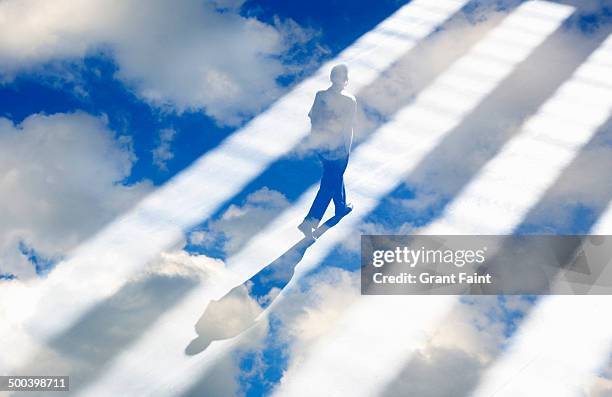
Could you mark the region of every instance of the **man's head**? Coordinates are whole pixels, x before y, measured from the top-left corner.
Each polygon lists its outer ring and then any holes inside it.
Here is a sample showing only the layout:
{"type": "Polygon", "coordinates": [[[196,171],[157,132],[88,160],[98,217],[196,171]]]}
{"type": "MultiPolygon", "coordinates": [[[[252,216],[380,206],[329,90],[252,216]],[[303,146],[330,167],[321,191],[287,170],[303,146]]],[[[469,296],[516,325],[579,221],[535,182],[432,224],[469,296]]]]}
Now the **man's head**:
{"type": "Polygon", "coordinates": [[[330,74],[330,79],[333,84],[340,87],[345,87],[348,82],[348,70],[347,66],[343,64],[340,64],[333,67],[330,74]]]}

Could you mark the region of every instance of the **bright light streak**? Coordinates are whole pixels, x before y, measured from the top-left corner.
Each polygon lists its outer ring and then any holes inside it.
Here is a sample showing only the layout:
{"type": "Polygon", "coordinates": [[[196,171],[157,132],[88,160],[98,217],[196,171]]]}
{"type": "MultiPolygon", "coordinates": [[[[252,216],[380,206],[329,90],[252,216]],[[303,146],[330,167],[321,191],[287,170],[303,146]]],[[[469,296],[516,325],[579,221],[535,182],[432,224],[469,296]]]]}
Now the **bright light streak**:
{"type": "MultiPolygon", "coordinates": [[[[521,48],[512,52],[515,57],[506,57],[488,68],[480,83],[468,91],[463,91],[452,83],[480,75],[476,61],[485,57],[483,48],[490,48],[495,35],[487,36],[469,52],[455,63],[410,105],[399,112],[395,119],[381,128],[370,140],[359,146],[352,157],[347,180],[355,210],[337,226],[324,235],[307,253],[297,270],[294,279],[318,264],[332,248],[349,234],[364,216],[410,172],[445,135],[461,122],[463,116],[470,111],[569,15],[573,8],[539,1],[524,3],[501,23],[493,32],[515,29],[525,15],[533,25],[532,14],[545,9],[548,16],[538,22],[539,39],[513,45],[521,48]],[[433,107],[447,110],[434,112],[433,107]]],[[[228,260],[229,278],[227,284],[215,283],[215,290],[197,290],[169,312],[132,347],[118,358],[95,384],[82,393],[89,396],[136,392],[151,395],[163,395],[169,391],[179,392],[204,373],[218,357],[231,349],[237,339],[213,343],[206,351],[195,357],[184,357],[183,349],[193,336],[191,330],[175,325],[195,322],[209,299],[217,299],[231,288],[249,278],[302,238],[295,228],[315,192],[314,186],[297,203],[251,240],[244,250],[228,260]]],[[[279,395],[336,395],[366,395],[393,376],[393,362],[401,363],[407,351],[414,348],[428,325],[435,323],[439,313],[453,302],[445,297],[416,300],[405,297],[369,297],[348,312],[345,327],[341,327],[321,344],[298,377],[290,379],[288,392],[283,388],[279,395]],[[392,300],[394,308],[405,312],[409,306],[411,317],[398,316],[385,309],[392,300]],[[383,366],[371,364],[363,358],[376,354],[387,363],[383,366]],[[406,342],[397,349],[397,343],[390,347],[391,336],[399,333],[406,342]],[[339,341],[338,334],[346,338],[339,341]],[[309,385],[303,389],[298,385],[309,385]]],[[[278,303],[280,296],[271,307],[278,303]]]]}
{"type": "Polygon", "coordinates": [[[216,149],[204,155],[191,166],[146,198],[133,209],[111,223],[95,236],[81,245],[44,280],[0,290],[0,299],[20,303],[4,309],[0,326],[0,338],[11,350],[0,357],[0,373],[10,373],[9,369],[25,362],[38,345],[67,329],[90,307],[114,294],[130,276],[142,269],[147,262],[182,238],[184,230],[202,221],[264,170],[271,162],[287,153],[306,135],[309,128],[306,113],[312,102],[315,91],[328,84],[328,73],[335,63],[351,64],[351,87],[356,92],[373,82],[380,74],[465,4],[468,0],[439,0],[433,5],[428,0],[416,0],[403,7],[344,51],[335,59],[324,65],[315,76],[306,80],[243,128],[233,134],[216,149]]]}
{"type": "MultiPolygon", "coordinates": [[[[401,367],[415,348],[422,346],[425,339],[457,300],[450,297],[383,296],[374,298],[366,297],[348,312],[336,329],[319,342],[297,372],[283,382],[276,395],[305,395],[306,391],[340,396],[350,390],[352,395],[366,396],[375,395],[397,374],[393,371],[401,367]],[[363,321],[374,317],[379,321],[363,321]]],[[[529,167],[517,167],[524,159],[522,152],[534,154],[531,148],[535,140],[549,138],[552,131],[531,128],[541,119],[558,116],[557,110],[569,101],[580,105],[579,98],[571,96],[572,92],[564,84],[557,94],[542,106],[541,111],[527,122],[521,132],[485,168],[451,205],[439,221],[422,230],[422,234],[442,234],[499,233],[510,232],[520,221],[527,210],[555,180],[563,169],[595,132],[595,128],[582,128],[556,138],[564,143],[563,147],[547,144],[545,153],[535,157],[538,171],[534,172],[532,163],[529,167]],[[483,207],[483,202],[500,204],[489,209],[483,207]]],[[[569,83],[576,85],[583,80],[585,70],[590,70],[607,48],[605,44],[575,74],[569,83]]],[[[588,113],[585,125],[597,126],[605,120],[606,112],[598,105],[599,109],[588,113]]],[[[575,124],[565,124],[565,128],[557,131],[562,134],[575,124]]],[[[552,395],[542,390],[532,395],[552,395]]],[[[603,107],[609,109],[609,101],[604,101],[603,107]]],[[[527,393],[515,391],[514,396],[527,393]]],[[[574,112],[577,121],[581,115],[574,112]]]]}
{"type": "MultiPolygon", "coordinates": [[[[523,133],[506,147],[503,156],[499,156],[482,171],[480,178],[466,189],[464,201],[455,203],[450,211],[451,215],[441,225],[444,231],[453,230],[471,220],[471,231],[484,230],[494,232],[488,224],[510,226],[527,211],[526,203],[534,202],[548,186],[544,181],[556,177],[582,147],[593,137],[599,126],[607,120],[612,111],[612,73],[603,73],[603,65],[612,51],[612,37],[609,37],[577,71],[572,79],[564,84],[538,114],[524,126],[523,133]],[[474,217],[477,210],[481,217],[474,217]]],[[[545,298],[524,323],[507,352],[486,374],[473,397],[533,396],[552,395],[556,397],[586,395],[583,389],[598,368],[607,361],[612,340],[612,322],[608,314],[612,308],[612,296],[551,296],[545,298]]],[[[608,210],[593,230],[593,234],[610,234],[612,230],[612,210],[608,210]]]]}
{"type": "Polygon", "coordinates": [[[467,185],[459,197],[448,206],[444,217],[432,225],[438,234],[452,234],[459,230],[463,233],[495,234],[501,230],[511,230],[556,177],[610,115],[612,96],[612,73],[601,74],[597,66],[612,48],[612,40],[608,39],[575,73],[571,80],[564,83],[552,97],[523,125],[521,133],[509,142],[495,158],[482,168],[473,182],[467,185]],[[601,85],[593,85],[590,81],[599,81],[601,85]]]}

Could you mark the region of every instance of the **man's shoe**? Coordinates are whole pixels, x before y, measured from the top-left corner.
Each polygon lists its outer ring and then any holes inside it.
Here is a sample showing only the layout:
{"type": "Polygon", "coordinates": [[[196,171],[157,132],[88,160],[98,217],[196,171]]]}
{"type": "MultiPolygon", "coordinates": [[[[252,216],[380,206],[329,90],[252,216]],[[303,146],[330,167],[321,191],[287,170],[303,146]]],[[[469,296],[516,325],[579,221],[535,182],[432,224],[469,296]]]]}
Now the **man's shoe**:
{"type": "Polygon", "coordinates": [[[353,210],[353,205],[349,203],[347,203],[344,208],[339,209],[341,210],[335,212],[335,216],[338,217],[343,217],[345,216],[353,210]]]}
{"type": "Polygon", "coordinates": [[[314,227],[314,222],[309,220],[305,220],[297,227],[307,238],[311,239],[315,239],[317,238],[314,236],[314,232],[316,229],[315,225],[314,227]]]}

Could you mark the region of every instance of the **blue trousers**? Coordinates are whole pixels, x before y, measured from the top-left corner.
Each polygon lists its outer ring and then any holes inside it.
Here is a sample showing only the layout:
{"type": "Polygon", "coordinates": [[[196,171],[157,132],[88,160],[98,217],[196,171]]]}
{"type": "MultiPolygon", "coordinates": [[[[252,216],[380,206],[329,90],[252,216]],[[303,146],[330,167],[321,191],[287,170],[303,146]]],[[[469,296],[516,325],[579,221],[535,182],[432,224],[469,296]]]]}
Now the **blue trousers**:
{"type": "Polygon", "coordinates": [[[323,171],[319,189],[311,207],[306,217],[306,220],[320,222],[329,204],[333,200],[336,214],[340,212],[346,208],[346,196],[343,176],[348,164],[348,155],[335,159],[330,159],[319,155],[321,161],[323,166],[323,171]]]}

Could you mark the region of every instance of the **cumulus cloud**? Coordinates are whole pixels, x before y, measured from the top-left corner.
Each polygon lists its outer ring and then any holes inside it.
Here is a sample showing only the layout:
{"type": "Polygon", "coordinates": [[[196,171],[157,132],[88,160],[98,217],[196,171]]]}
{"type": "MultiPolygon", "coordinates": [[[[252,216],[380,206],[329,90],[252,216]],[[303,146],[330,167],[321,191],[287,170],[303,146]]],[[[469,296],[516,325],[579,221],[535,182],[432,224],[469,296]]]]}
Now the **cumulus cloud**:
{"type": "Polygon", "coordinates": [[[135,90],[138,95],[156,106],[167,107],[180,111],[202,109],[223,124],[236,124],[263,107],[279,94],[281,89],[275,79],[289,71],[281,58],[294,42],[301,45],[309,39],[311,30],[303,30],[295,23],[277,20],[275,24],[263,23],[254,18],[241,16],[240,9],[245,0],[224,1],[116,0],[62,0],[51,2],[43,0],[7,0],[0,3],[0,76],[7,80],[24,68],[28,69],[49,61],[78,58],[101,51],[112,56],[118,65],[117,76],[135,90]]]}
{"type": "Polygon", "coordinates": [[[612,397],[612,382],[610,379],[604,378],[599,377],[594,380],[592,385],[590,385],[589,391],[582,394],[586,397],[612,397]]]}
{"type": "Polygon", "coordinates": [[[247,196],[242,205],[230,205],[220,218],[211,222],[202,230],[195,231],[190,234],[190,243],[210,248],[220,246],[227,255],[234,253],[244,245],[254,234],[258,233],[265,224],[271,220],[282,210],[289,206],[289,202],[283,194],[275,190],[264,187],[247,196]]]}
{"type": "MultiPolygon", "coordinates": [[[[224,262],[202,255],[192,255],[181,249],[177,249],[163,253],[148,265],[144,271],[127,280],[117,293],[94,308],[74,326],[48,343],[37,348],[34,358],[21,369],[24,373],[45,375],[54,374],[71,375],[71,387],[78,390],[97,378],[110,362],[124,351],[156,322],[164,312],[179,304],[186,294],[196,288],[201,288],[201,283],[207,278],[225,270],[224,262]]],[[[239,394],[240,363],[235,355],[223,355],[215,360],[215,365],[194,388],[194,394],[210,396],[233,396],[239,394]]],[[[237,347],[246,350],[258,349],[267,331],[266,323],[248,331],[248,338],[242,338],[237,347]]],[[[249,303],[250,299],[247,295],[233,303],[238,307],[249,303]]],[[[219,322],[218,332],[226,332],[223,327],[230,329],[233,325],[229,322],[219,322]]],[[[184,329],[191,329],[194,323],[175,324],[184,329]]]]}
{"type": "Polygon", "coordinates": [[[395,397],[404,396],[408,393],[422,397],[440,397],[463,396],[467,395],[477,381],[479,373],[484,365],[475,357],[466,352],[459,349],[431,348],[426,351],[418,351],[403,370],[395,382],[390,385],[380,396],[387,397],[395,397]]]}
{"type": "Polygon", "coordinates": [[[191,254],[186,251],[181,249],[177,250],[161,252],[158,259],[148,264],[144,272],[138,274],[133,278],[136,280],[148,277],[151,275],[158,275],[168,277],[180,277],[188,279],[201,280],[212,274],[218,274],[224,271],[225,267],[224,263],[217,259],[210,258],[204,255],[191,254]]]}
{"type": "MultiPolygon", "coordinates": [[[[496,297],[468,297],[458,304],[428,337],[426,342],[405,363],[396,377],[381,394],[387,397],[402,396],[409,390],[419,396],[442,397],[467,394],[475,386],[485,370],[499,356],[508,340],[508,330],[516,325],[531,306],[531,302],[519,296],[507,297],[501,300],[496,297]],[[453,380],[440,383],[440,379],[453,380]]],[[[328,268],[308,278],[303,288],[292,289],[285,294],[283,303],[275,309],[275,317],[281,320],[282,326],[276,335],[275,343],[288,346],[288,363],[280,383],[289,382],[295,372],[299,372],[313,345],[322,336],[329,333],[345,311],[360,298],[359,273],[346,271],[338,268],[328,268]]]]}
{"type": "Polygon", "coordinates": [[[169,128],[159,131],[158,146],[152,150],[153,160],[154,165],[158,167],[161,171],[168,171],[167,162],[174,158],[174,154],[171,149],[171,145],[176,135],[176,131],[169,128]]]}
{"type": "Polygon", "coordinates": [[[335,322],[349,305],[357,300],[360,295],[359,282],[359,274],[333,267],[324,270],[308,279],[307,284],[303,289],[294,289],[287,295],[283,304],[277,315],[284,322],[286,329],[286,336],[298,343],[294,346],[295,352],[305,353],[309,344],[330,330],[335,322]]]}
{"type": "MultiPolygon", "coordinates": [[[[235,288],[222,300],[209,302],[203,315],[194,325],[197,336],[185,349],[185,354],[205,354],[201,352],[210,342],[242,334],[234,346],[234,350],[217,356],[213,366],[202,374],[201,378],[191,386],[188,395],[202,395],[214,397],[239,396],[245,395],[241,378],[256,376],[256,372],[265,365],[262,350],[269,331],[268,323],[264,321],[253,323],[254,318],[263,310],[255,299],[250,295],[247,287],[243,285],[235,288]],[[251,369],[241,366],[241,360],[245,355],[253,357],[254,363],[251,369]]],[[[216,277],[227,270],[223,261],[198,254],[191,254],[182,249],[178,249],[162,253],[159,258],[148,266],[145,272],[129,282],[130,288],[137,288],[130,295],[137,296],[140,311],[160,310],[160,306],[167,306],[155,296],[162,290],[166,291],[164,295],[175,295],[194,284],[196,289],[208,277],[216,277]],[[169,287],[162,285],[174,280],[169,287]],[[145,294],[145,299],[138,299],[145,294]]],[[[188,323],[177,325],[192,328],[194,324],[188,323]]],[[[143,316],[137,310],[133,310],[133,316],[143,316]]],[[[119,327],[123,328],[126,324],[124,320],[119,327]]],[[[97,368],[103,363],[96,363],[97,368]]],[[[131,332],[128,328],[123,332],[131,332]]]]}
{"type": "Polygon", "coordinates": [[[127,137],[117,136],[109,130],[104,119],[80,113],[72,114],[32,115],[16,126],[8,119],[0,118],[0,207],[4,209],[0,226],[0,273],[11,273],[23,279],[34,276],[34,268],[23,253],[20,245],[34,249],[40,257],[52,260],[61,258],[73,247],[119,213],[128,208],[152,188],[145,182],[129,186],[124,185],[120,182],[129,175],[135,158],[131,148],[131,142],[127,137]]]}
{"type": "MultiPolygon", "coordinates": [[[[331,329],[346,307],[355,301],[359,296],[359,278],[357,273],[352,273],[336,268],[329,268],[309,278],[304,289],[293,289],[286,294],[283,302],[273,310],[271,321],[252,321],[264,310],[250,293],[250,285],[242,285],[235,288],[221,300],[210,303],[196,325],[198,337],[192,341],[186,350],[188,354],[196,354],[205,349],[212,340],[228,338],[241,333],[235,348],[221,357],[194,389],[206,395],[211,392],[210,385],[224,378],[226,395],[243,395],[253,384],[273,386],[267,371],[276,371],[282,363],[270,360],[267,350],[284,349],[289,345],[289,372],[304,358],[313,342],[331,329]],[[245,359],[251,363],[247,366],[239,368],[234,365],[228,365],[230,358],[234,358],[236,364],[245,359]],[[240,392],[235,394],[229,391],[239,377],[242,382],[240,392]]],[[[270,294],[279,294],[278,289],[274,289],[270,294]]]]}
{"type": "MultiPolygon", "coordinates": [[[[609,178],[608,172],[612,167],[612,123],[607,123],[605,127],[601,129],[592,141],[579,153],[571,164],[564,171],[563,175],[547,193],[545,206],[539,206],[532,212],[530,221],[534,224],[546,225],[550,230],[573,230],[577,219],[575,209],[589,210],[596,214],[604,211],[612,198],[612,188],[609,184],[596,182],[609,178]]],[[[582,222],[583,215],[577,221],[582,222]]]]}
{"type": "Polygon", "coordinates": [[[286,354],[288,358],[287,366],[280,381],[281,385],[295,371],[299,370],[301,364],[306,358],[313,344],[322,336],[329,332],[334,326],[346,309],[358,299],[360,295],[358,273],[330,267],[306,279],[303,288],[296,288],[286,291],[283,302],[274,309],[273,317],[281,323],[275,335],[273,342],[279,346],[287,349],[286,354]]]}
{"type": "Polygon", "coordinates": [[[427,343],[410,358],[382,395],[386,397],[404,396],[408,390],[418,396],[436,397],[467,396],[478,383],[485,370],[503,353],[503,349],[508,341],[508,330],[516,325],[530,308],[531,302],[520,296],[510,296],[500,299],[494,296],[465,297],[429,336],[427,343]]]}
{"type": "Polygon", "coordinates": [[[581,397],[612,397],[612,354],[602,368],[600,368],[597,374],[595,374],[591,377],[583,384],[581,397]]]}
{"type": "MultiPolygon", "coordinates": [[[[406,196],[404,188],[387,198],[378,209],[380,217],[361,229],[365,231],[403,234],[428,224],[478,173],[489,160],[499,153],[500,149],[517,134],[524,121],[538,110],[571,75],[574,67],[579,65],[605,34],[605,27],[596,31],[585,32],[578,18],[573,17],[527,60],[514,69],[510,78],[502,83],[476,110],[461,120],[461,124],[418,164],[401,182],[411,193],[406,196]]],[[[357,94],[358,103],[363,107],[355,135],[371,133],[378,125],[393,117],[397,110],[412,103],[413,99],[437,77],[446,71],[453,60],[466,52],[470,45],[477,42],[507,14],[507,10],[467,13],[456,17],[437,33],[418,45],[411,55],[401,59],[381,76],[372,86],[357,94]]],[[[554,222],[556,229],[569,230],[576,216],[570,209],[581,205],[590,210],[600,210],[612,196],[609,184],[593,183],[596,179],[583,177],[587,175],[603,175],[610,161],[610,132],[589,145],[571,168],[565,169],[563,177],[555,182],[553,190],[547,192],[547,206],[536,214],[530,214],[534,221],[554,222]]],[[[411,137],[415,132],[399,128],[397,133],[411,137]]],[[[350,199],[351,187],[347,185],[347,194],[350,199]]],[[[346,244],[347,248],[356,249],[356,245],[346,244]]]]}

